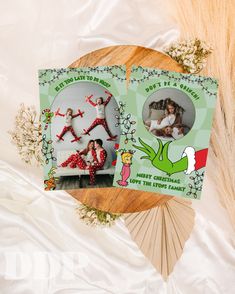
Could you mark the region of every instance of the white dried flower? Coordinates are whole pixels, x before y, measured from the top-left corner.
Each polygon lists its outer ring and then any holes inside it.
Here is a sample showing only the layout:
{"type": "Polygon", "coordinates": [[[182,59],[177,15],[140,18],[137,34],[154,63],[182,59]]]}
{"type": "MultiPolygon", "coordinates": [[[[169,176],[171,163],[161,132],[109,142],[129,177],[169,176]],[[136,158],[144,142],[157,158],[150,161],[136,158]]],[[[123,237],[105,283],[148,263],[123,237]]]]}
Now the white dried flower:
{"type": "Polygon", "coordinates": [[[103,227],[109,227],[115,224],[115,221],[122,215],[120,214],[114,214],[109,212],[105,212],[88,206],[83,204],[79,204],[76,208],[76,212],[78,213],[80,219],[84,221],[86,225],[88,225],[94,227],[100,226],[103,227]]]}
{"type": "Polygon", "coordinates": [[[30,106],[26,107],[24,104],[20,104],[20,107],[17,114],[15,118],[15,128],[8,132],[11,136],[12,142],[17,148],[20,156],[22,160],[26,163],[31,164],[34,162],[41,165],[43,161],[41,152],[42,136],[40,116],[38,116],[34,106],[30,106]]]}
{"type": "Polygon", "coordinates": [[[206,64],[206,60],[209,54],[211,54],[212,50],[211,46],[210,46],[203,41],[202,41],[197,38],[194,39],[181,41],[174,43],[168,47],[164,49],[165,53],[172,57],[176,61],[183,66],[184,70],[190,73],[197,73],[201,71],[205,66],[206,64]]]}

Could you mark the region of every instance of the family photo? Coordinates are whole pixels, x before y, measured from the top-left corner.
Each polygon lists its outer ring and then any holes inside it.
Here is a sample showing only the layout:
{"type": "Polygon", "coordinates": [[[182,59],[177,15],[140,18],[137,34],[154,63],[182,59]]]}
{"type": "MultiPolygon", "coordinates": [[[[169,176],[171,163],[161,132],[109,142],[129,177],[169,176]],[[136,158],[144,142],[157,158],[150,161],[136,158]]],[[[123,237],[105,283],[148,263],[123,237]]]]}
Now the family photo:
{"type": "Polygon", "coordinates": [[[182,138],[189,132],[193,125],[195,118],[195,111],[194,106],[190,98],[186,94],[181,91],[177,89],[169,88],[164,88],[152,94],[145,102],[142,115],[144,124],[146,128],[150,133],[159,138],[170,141],[177,140],[182,138]]]}
{"type": "Polygon", "coordinates": [[[56,169],[55,178],[57,177],[56,190],[64,189],[63,190],[79,188],[102,187],[107,187],[112,186],[114,171],[114,163],[116,158],[115,145],[119,142],[120,132],[119,127],[115,126],[116,122],[117,108],[117,102],[111,93],[101,86],[90,82],[81,82],[69,86],[59,93],[53,102],[51,110],[54,114],[53,120],[51,124],[51,136],[53,143],[53,155],[57,161],[53,163],[56,169]]]}

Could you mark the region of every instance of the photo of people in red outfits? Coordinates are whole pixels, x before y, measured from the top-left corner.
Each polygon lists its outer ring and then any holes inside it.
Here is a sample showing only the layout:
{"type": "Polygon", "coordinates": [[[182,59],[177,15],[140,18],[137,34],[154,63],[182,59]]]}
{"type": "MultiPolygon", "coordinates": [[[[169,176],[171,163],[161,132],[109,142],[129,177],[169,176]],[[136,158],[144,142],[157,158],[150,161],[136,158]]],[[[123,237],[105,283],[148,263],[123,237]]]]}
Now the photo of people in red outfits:
{"type": "Polygon", "coordinates": [[[54,155],[56,159],[55,165],[56,169],[55,177],[57,178],[56,189],[69,189],[112,186],[114,171],[114,167],[112,164],[116,159],[116,155],[114,146],[119,143],[120,129],[117,125],[118,105],[113,95],[105,88],[100,85],[88,82],[80,82],[75,84],[70,85],[60,92],[53,102],[51,110],[54,114],[53,121],[51,125],[51,135],[53,143],[54,155]]]}

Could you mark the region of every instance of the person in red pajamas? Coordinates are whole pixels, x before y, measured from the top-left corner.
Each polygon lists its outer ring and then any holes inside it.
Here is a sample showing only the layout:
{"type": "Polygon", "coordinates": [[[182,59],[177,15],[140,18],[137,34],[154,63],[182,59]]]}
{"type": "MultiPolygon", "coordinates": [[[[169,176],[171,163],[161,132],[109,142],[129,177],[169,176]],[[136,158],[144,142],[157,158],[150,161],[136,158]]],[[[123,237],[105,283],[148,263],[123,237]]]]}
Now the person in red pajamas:
{"type": "Polygon", "coordinates": [[[89,167],[90,182],[89,185],[95,185],[95,175],[97,170],[103,169],[103,167],[105,163],[107,157],[107,153],[105,149],[103,147],[103,141],[100,139],[96,139],[94,142],[96,154],[97,160],[94,164],[89,167]]]}
{"type": "Polygon", "coordinates": [[[73,154],[64,162],[59,166],[64,167],[65,167],[69,165],[72,169],[77,167],[84,170],[84,169],[89,170],[89,172],[90,180],[89,185],[94,185],[95,183],[95,177],[96,171],[102,169],[105,163],[107,157],[107,153],[103,147],[102,148],[103,143],[101,139],[98,139],[94,141],[90,140],[86,149],[90,151],[88,151],[87,154],[85,150],[80,151],[75,154],[73,154]],[[86,160],[83,156],[85,151],[87,157],[89,153],[90,152],[93,159],[93,161],[89,160],[86,160]],[[94,148],[94,144],[95,146],[95,151],[94,148]]]}
{"type": "Polygon", "coordinates": [[[86,98],[86,102],[88,102],[93,106],[96,108],[96,118],[88,129],[84,129],[84,131],[83,135],[89,135],[90,131],[94,129],[95,127],[99,125],[103,126],[103,127],[109,136],[108,141],[112,141],[116,139],[117,137],[117,135],[113,136],[108,126],[105,115],[105,108],[107,104],[108,104],[112,97],[112,94],[106,91],[105,92],[108,96],[105,102],[102,96],[98,98],[97,99],[95,104],[91,99],[94,96],[92,95],[86,98]]]}
{"type": "Polygon", "coordinates": [[[60,116],[65,117],[65,125],[60,135],[55,135],[58,137],[58,141],[62,140],[64,141],[63,137],[66,133],[70,131],[74,138],[71,142],[79,141],[82,138],[77,136],[72,126],[72,119],[73,119],[78,116],[84,117],[83,116],[84,112],[81,112],[79,108],[77,114],[73,114],[73,110],[70,108],[68,108],[65,114],[61,114],[60,112],[60,108],[57,108],[59,109],[55,112],[55,116],[60,116]]]}
{"type": "Polygon", "coordinates": [[[90,165],[97,161],[96,153],[94,147],[94,140],[90,140],[88,143],[86,148],[78,152],[83,158],[87,164],[88,165],[90,165]]]}
{"type": "Polygon", "coordinates": [[[88,143],[86,148],[80,151],[81,150],[77,150],[77,153],[70,155],[68,159],[62,163],[59,167],[66,167],[69,165],[70,168],[75,168],[77,167],[81,169],[88,169],[89,165],[90,165],[97,161],[96,153],[94,147],[94,140],[90,140],[88,143]]]}

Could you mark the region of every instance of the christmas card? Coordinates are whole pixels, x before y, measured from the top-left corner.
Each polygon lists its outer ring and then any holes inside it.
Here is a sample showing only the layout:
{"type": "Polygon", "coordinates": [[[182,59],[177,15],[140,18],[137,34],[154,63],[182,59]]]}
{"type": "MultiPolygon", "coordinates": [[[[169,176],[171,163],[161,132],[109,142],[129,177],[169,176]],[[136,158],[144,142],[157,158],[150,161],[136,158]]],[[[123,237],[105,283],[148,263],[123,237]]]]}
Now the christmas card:
{"type": "Polygon", "coordinates": [[[199,199],[203,185],[213,114],[216,102],[217,90],[217,82],[214,78],[172,72],[142,67],[133,67],[130,80],[127,99],[122,100],[122,110],[119,123],[122,127],[114,181],[114,186],[185,197],[199,199]]]}
{"type": "Polygon", "coordinates": [[[97,187],[103,187],[112,186],[116,159],[116,147],[119,141],[120,136],[119,111],[121,101],[126,97],[126,71],[124,66],[107,66],[105,67],[75,68],[49,69],[39,71],[40,98],[41,106],[42,138],[42,149],[44,160],[44,182],[45,190],[71,189],[97,187]]]}

